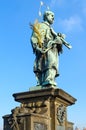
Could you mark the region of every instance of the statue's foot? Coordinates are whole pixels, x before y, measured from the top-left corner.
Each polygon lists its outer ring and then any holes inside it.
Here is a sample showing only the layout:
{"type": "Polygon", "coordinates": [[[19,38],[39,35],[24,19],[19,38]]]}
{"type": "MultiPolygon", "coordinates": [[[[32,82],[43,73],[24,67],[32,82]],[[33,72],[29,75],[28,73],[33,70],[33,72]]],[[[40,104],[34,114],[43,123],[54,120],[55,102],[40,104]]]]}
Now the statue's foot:
{"type": "Polygon", "coordinates": [[[53,81],[46,81],[42,83],[42,86],[45,87],[51,87],[56,88],[56,83],[53,81]]]}

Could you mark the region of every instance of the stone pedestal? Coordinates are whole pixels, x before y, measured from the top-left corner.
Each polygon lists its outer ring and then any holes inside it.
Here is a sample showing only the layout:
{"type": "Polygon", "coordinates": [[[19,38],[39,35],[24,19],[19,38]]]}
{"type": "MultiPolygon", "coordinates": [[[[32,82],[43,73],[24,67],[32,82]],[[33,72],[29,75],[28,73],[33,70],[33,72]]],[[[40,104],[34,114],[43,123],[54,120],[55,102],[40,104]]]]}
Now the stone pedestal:
{"type": "Polygon", "coordinates": [[[20,107],[17,107],[13,109],[11,114],[3,117],[4,119],[4,130],[73,130],[73,123],[67,121],[67,107],[75,103],[76,99],[61,89],[49,88],[44,88],[46,89],[35,90],[26,92],[18,93],[13,94],[14,100],[21,103],[20,107]]]}

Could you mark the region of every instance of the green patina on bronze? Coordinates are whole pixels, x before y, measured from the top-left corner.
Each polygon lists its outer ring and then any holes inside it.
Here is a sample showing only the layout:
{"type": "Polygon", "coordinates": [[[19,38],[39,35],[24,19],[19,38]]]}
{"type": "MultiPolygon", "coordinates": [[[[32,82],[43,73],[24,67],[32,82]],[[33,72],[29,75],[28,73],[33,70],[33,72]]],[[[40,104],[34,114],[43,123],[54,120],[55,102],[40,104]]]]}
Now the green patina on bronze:
{"type": "Polygon", "coordinates": [[[55,79],[58,75],[59,76],[58,68],[59,60],[59,54],[62,53],[62,46],[63,44],[68,48],[70,49],[71,47],[72,46],[63,39],[65,39],[65,35],[60,33],[56,33],[51,26],[53,24],[54,20],[54,13],[51,11],[45,11],[44,15],[43,16],[43,20],[45,21],[41,22],[40,22],[36,20],[35,23],[30,25],[32,30],[33,30],[31,37],[31,42],[34,54],[35,54],[36,58],[34,64],[34,68],[33,70],[36,76],[37,82],[37,84],[38,86],[47,87],[47,85],[50,85],[52,88],[52,86],[56,87],[56,84],[55,79]]]}

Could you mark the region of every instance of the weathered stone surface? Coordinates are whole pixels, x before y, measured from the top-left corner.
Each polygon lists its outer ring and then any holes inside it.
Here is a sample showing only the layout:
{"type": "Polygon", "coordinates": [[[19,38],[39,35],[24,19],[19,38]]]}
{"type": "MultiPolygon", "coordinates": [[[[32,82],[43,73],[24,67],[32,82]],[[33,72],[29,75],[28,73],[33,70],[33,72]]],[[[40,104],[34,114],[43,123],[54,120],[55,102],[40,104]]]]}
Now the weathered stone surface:
{"type": "Polygon", "coordinates": [[[43,97],[48,98],[50,97],[62,99],[63,100],[69,104],[70,105],[74,104],[76,100],[75,98],[74,98],[69,94],[61,89],[56,88],[58,89],[50,88],[47,88],[43,89],[32,91],[23,92],[19,93],[13,94],[13,96],[16,102],[17,101],[22,103],[26,103],[32,101],[30,100],[35,100],[39,98],[45,98],[43,97]]]}
{"type": "Polygon", "coordinates": [[[56,89],[48,87],[48,88],[38,90],[23,92],[13,94],[14,100],[21,103],[21,105],[20,106],[15,108],[11,110],[12,113],[3,117],[4,119],[4,130],[67,130],[68,128],[72,128],[70,129],[73,130],[73,123],[68,122],[67,119],[67,107],[75,103],[76,99],[61,89],[56,89]]]}

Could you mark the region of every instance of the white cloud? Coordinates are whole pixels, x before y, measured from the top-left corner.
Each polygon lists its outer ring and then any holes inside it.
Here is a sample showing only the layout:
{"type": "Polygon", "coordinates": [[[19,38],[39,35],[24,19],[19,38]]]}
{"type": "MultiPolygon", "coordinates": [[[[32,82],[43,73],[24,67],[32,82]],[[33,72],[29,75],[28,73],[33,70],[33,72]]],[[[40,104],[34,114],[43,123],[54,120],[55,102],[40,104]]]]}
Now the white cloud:
{"type": "Polygon", "coordinates": [[[80,17],[76,16],[72,16],[68,19],[61,20],[59,21],[61,26],[65,29],[65,31],[69,32],[70,31],[74,31],[72,30],[76,31],[74,30],[81,31],[83,29],[82,26],[82,19],[81,21],[80,17]]]}
{"type": "Polygon", "coordinates": [[[50,6],[51,8],[56,6],[56,5],[60,6],[63,5],[64,1],[65,0],[51,0],[50,6]]]}
{"type": "Polygon", "coordinates": [[[86,7],[84,7],[83,9],[83,13],[86,17],[86,7]]]}

